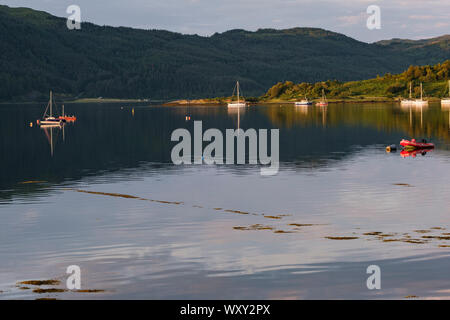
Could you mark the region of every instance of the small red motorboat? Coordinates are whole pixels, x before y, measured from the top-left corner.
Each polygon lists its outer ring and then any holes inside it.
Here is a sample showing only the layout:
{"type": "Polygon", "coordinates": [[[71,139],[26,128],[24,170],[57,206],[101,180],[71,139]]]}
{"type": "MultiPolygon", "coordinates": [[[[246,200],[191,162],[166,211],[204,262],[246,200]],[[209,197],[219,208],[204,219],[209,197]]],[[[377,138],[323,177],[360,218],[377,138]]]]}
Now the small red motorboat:
{"type": "Polygon", "coordinates": [[[416,139],[412,139],[411,141],[404,139],[400,142],[400,145],[406,148],[425,149],[430,149],[435,147],[433,143],[429,143],[424,140],[421,142],[417,142],[416,139]]]}

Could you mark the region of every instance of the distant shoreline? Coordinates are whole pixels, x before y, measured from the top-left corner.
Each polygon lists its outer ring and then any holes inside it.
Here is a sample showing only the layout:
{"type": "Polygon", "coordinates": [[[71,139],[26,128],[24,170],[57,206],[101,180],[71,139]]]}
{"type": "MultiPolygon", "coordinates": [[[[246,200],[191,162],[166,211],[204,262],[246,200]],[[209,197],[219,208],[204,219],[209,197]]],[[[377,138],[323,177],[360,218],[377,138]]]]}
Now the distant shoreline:
{"type": "MultiPolygon", "coordinates": [[[[400,102],[402,98],[373,97],[367,97],[365,98],[360,98],[338,99],[329,99],[327,100],[329,104],[336,103],[393,103],[400,102]]],[[[163,106],[176,106],[199,105],[225,105],[230,101],[214,98],[210,99],[176,100],[165,103],[163,106]]],[[[282,100],[276,99],[266,100],[263,99],[255,101],[247,101],[247,104],[251,105],[260,104],[292,104],[299,100],[282,100]]],[[[439,102],[441,98],[429,97],[425,99],[431,102],[439,102]]],[[[316,99],[317,100],[310,100],[314,103],[320,100],[316,99]]]]}
{"type": "MultiPolygon", "coordinates": [[[[221,98],[191,99],[193,100],[183,99],[175,100],[167,102],[163,102],[164,100],[135,99],[102,98],[81,98],[83,99],[69,100],[63,100],[57,101],[61,104],[74,104],[97,103],[150,103],[165,106],[177,106],[200,105],[204,106],[209,105],[220,106],[227,105],[230,101],[229,99],[221,98]]],[[[326,100],[331,104],[336,103],[394,103],[399,102],[405,98],[369,97],[365,97],[363,98],[331,99],[326,100]]],[[[247,101],[247,105],[266,104],[292,104],[300,100],[264,99],[247,101]]],[[[2,101],[0,105],[13,104],[33,104],[46,103],[46,101],[12,101],[8,102],[2,101]]],[[[442,98],[432,97],[428,97],[424,99],[433,102],[439,102],[442,98]]],[[[312,99],[313,104],[321,99],[312,99]]]]}

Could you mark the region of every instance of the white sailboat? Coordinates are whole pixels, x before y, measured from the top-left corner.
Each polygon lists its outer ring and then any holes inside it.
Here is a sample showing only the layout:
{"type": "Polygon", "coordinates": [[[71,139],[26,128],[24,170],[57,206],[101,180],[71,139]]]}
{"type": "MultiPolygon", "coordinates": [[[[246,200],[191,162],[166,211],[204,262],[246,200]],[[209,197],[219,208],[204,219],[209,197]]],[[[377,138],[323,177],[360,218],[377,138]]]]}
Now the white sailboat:
{"type": "Polygon", "coordinates": [[[42,120],[37,120],[37,124],[43,126],[59,126],[61,125],[66,121],[53,116],[53,98],[52,91],[50,91],[50,96],[49,101],[45,110],[42,120]],[[47,114],[48,109],[49,110],[49,114],[47,114]]]}
{"type": "Polygon", "coordinates": [[[410,82],[410,86],[409,99],[402,99],[401,101],[401,105],[405,106],[409,106],[414,104],[414,100],[412,98],[412,82],[410,82]]]}
{"type": "Polygon", "coordinates": [[[444,107],[444,105],[448,107],[449,105],[450,107],[450,80],[448,81],[449,87],[449,98],[442,98],[441,101],[441,105],[443,105],[444,107]]]}
{"type": "Polygon", "coordinates": [[[325,95],[324,89],[322,89],[322,99],[318,102],[315,104],[318,106],[328,106],[328,102],[325,95]]]}
{"type": "Polygon", "coordinates": [[[420,85],[421,95],[420,99],[416,99],[414,102],[414,105],[417,106],[428,106],[428,102],[427,100],[423,100],[423,86],[421,82],[420,85]]]}
{"type": "MultiPolygon", "coordinates": [[[[244,100],[244,102],[240,102],[240,90],[239,81],[237,81],[235,89],[236,87],[237,91],[237,102],[233,102],[233,100],[229,103],[228,104],[228,108],[237,108],[246,107],[246,104],[244,100]]],[[[231,99],[232,99],[233,99],[234,93],[233,91],[233,95],[231,99]]]]}

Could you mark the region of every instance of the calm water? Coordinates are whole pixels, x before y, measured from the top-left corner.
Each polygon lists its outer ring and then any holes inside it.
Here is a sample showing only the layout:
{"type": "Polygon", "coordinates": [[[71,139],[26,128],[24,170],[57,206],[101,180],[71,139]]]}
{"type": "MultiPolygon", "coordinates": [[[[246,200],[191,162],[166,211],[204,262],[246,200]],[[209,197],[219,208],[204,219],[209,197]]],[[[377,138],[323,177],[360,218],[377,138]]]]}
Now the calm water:
{"type": "Polygon", "coordinates": [[[237,128],[237,113],[229,113],[226,107],[168,107],[137,105],[82,104],[66,106],[66,110],[77,115],[77,122],[52,131],[28,125],[43,113],[42,105],[4,105],[0,106],[0,183],[0,299],[72,298],[204,299],[382,298],[402,298],[413,295],[422,298],[450,298],[450,112],[436,104],[422,110],[402,109],[394,104],[353,104],[303,108],[276,105],[251,107],[239,114],[239,127],[244,128],[280,128],[280,172],[274,176],[261,176],[259,165],[206,165],[174,166],[170,159],[172,131],[177,128],[193,129],[193,120],[203,120],[203,128],[237,128]],[[70,292],[39,294],[16,286],[17,281],[59,279],[63,289],[68,265],[81,266],[83,289],[105,290],[97,293],[70,292]],[[412,137],[429,139],[436,143],[436,149],[428,154],[404,157],[399,153],[385,153],[385,146],[412,137]],[[373,263],[381,267],[383,289],[370,291],[366,286],[366,268],[373,263]]]}

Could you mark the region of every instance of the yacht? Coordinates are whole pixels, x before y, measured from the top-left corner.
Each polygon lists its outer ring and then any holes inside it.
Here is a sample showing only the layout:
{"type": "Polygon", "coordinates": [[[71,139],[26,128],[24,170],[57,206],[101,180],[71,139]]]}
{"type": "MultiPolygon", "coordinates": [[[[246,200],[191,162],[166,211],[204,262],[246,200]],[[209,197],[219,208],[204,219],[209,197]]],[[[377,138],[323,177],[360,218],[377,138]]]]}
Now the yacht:
{"type": "Polygon", "coordinates": [[[235,101],[233,102],[234,91],[230,103],[228,103],[228,108],[237,108],[246,107],[246,105],[245,101],[243,102],[240,101],[240,90],[239,81],[236,82],[235,90],[237,90],[237,101],[235,101]]]}
{"type": "Polygon", "coordinates": [[[449,87],[449,98],[442,98],[441,101],[441,105],[450,106],[450,80],[448,81],[449,87]]]}

